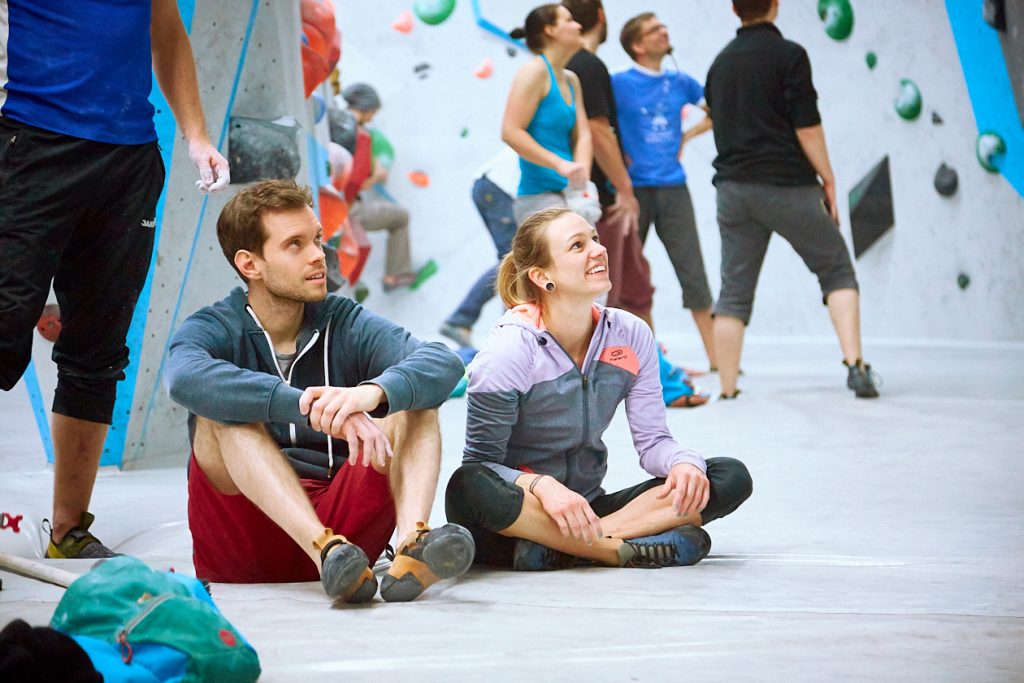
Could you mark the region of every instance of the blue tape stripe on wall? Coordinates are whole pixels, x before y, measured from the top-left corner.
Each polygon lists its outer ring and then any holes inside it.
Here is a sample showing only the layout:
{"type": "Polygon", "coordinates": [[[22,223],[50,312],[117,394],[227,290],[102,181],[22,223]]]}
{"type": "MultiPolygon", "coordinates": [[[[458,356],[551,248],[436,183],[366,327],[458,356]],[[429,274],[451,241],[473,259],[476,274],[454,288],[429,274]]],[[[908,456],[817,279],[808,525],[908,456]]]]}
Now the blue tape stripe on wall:
{"type": "Polygon", "coordinates": [[[981,2],[967,2],[963,0],[946,0],[947,10],[979,131],[993,130],[1003,137],[1007,146],[1007,152],[1000,169],[1002,174],[1019,193],[1024,197],[1024,129],[1017,111],[1012,87],[997,32],[983,20],[981,2]]]}
{"type": "MultiPolygon", "coordinates": [[[[157,250],[155,246],[146,282],[141,292],[126,339],[126,345],[129,350],[129,364],[125,371],[125,381],[118,382],[112,422],[100,460],[101,466],[121,464],[131,407],[139,367],[138,362],[141,350],[151,291],[152,276],[157,250]]],[[[164,165],[169,172],[176,130],[176,124],[169,107],[154,78],[150,99],[155,109],[154,123],[164,165]]],[[[54,462],[53,443],[45,406],[34,364],[30,363],[25,374],[26,385],[47,459],[50,463],[54,462]]],[[[196,0],[179,0],[178,6],[186,32],[190,33],[196,0]]],[[[156,209],[155,244],[158,248],[167,183],[167,178],[156,209]]]]}
{"type": "MultiPolygon", "coordinates": [[[[253,0],[240,52],[235,74],[221,127],[216,144],[218,149],[223,149],[229,130],[231,114],[236,96],[258,10],[259,0],[253,0]]],[[[193,238],[175,306],[171,315],[170,334],[176,329],[185,290],[193,264],[208,203],[208,196],[203,197],[194,232],[193,238]]],[[[146,406],[141,433],[144,439],[148,430],[148,426],[158,392],[162,390],[162,377],[171,340],[169,334],[163,349],[159,366],[154,381],[154,386],[146,406]]]]}

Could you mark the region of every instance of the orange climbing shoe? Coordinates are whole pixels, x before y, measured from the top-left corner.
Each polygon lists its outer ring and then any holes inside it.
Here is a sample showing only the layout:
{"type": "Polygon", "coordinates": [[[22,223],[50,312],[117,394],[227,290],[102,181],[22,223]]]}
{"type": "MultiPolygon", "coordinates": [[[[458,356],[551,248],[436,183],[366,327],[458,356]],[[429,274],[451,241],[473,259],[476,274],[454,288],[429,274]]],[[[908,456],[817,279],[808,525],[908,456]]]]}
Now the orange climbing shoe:
{"type": "Polygon", "coordinates": [[[468,530],[456,524],[448,524],[433,530],[422,522],[417,522],[417,529],[409,535],[398,551],[387,574],[383,576],[380,589],[381,597],[388,602],[406,602],[416,598],[428,587],[440,580],[454,578],[463,574],[471,566],[475,553],[475,544],[468,530]]]}
{"type": "Polygon", "coordinates": [[[325,591],[330,597],[340,599],[352,603],[368,602],[375,595],[377,588],[376,579],[368,565],[368,559],[363,550],[351,543],[343,536],[334,534],[331,529],[325,529],[313,542],[314,547],[320,550],[321,562],[321,581],[325,591]]]}

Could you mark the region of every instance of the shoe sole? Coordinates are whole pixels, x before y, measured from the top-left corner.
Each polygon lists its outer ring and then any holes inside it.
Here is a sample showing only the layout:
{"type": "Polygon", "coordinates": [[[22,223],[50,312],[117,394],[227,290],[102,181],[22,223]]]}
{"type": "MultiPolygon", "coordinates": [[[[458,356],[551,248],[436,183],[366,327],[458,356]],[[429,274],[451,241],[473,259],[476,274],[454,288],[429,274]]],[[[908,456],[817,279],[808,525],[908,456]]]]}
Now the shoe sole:
{"type": "Polygon", "coordinates": [[[471,565],[475,554],[475,545],[471,535],[466,529],[452,525],[447,525],[434,531],[435,536],[430,539],[430,543],[424,547],[421,562],[408,557],[407,563],[415,563],[425,570],[423,579],[419,578],[414,571],[408,570],[399,577],[391,573],[398,567],[398,571],[402,570],[401,557],[394,562],[390,571],[382,577],[380,588],[380,596],[387,602],[407,602],[415,599],[428,587],[438,580],[455,578],[466,572],[471,565]]]}
{"type": "Polygon", "coordinates": [[[321,581],[327,595],[333,598],[341,597],[351,590],[356,581],[360,579],[368,566],[368,559],[361,549],[351,544],[344,544],[339,546],[328,555],[322,569],[321,581]]]}

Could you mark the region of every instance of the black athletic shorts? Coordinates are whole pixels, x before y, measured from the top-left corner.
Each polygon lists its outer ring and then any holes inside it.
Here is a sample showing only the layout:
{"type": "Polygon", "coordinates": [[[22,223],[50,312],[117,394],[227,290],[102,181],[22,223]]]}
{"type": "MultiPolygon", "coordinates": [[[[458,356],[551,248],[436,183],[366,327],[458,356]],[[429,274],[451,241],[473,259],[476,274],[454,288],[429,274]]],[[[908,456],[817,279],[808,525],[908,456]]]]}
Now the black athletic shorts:
{"type": "Polygon", "coordinates": [[[163,187],[164,169],[158,144],[118,145],[80,139],[29,126],[7,118],[0,118],[0,389],[9,390],[17,383],[30,361],[33,331],[48,297],[52,282],[60,310],[62,329],[51,353],[59,374],[52,411],[72,417],[110,424],[117,383],[129,359],[125,339],[140,291],[145,283],[154,244],[156,205],[163,187]]]}

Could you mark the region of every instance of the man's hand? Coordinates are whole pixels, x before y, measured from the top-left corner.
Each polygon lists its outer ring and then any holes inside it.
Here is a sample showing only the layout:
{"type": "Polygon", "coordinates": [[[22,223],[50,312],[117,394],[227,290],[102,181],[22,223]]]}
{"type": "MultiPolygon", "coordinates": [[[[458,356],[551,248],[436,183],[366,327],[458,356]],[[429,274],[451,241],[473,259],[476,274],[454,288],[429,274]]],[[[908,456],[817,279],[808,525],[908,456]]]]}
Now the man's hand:
{"type": "Polygon", "coordinates": [[[600,520],[584,497],[566,487],[551,476],[545,476],[534,486],[534,493],[545,511],[557,525],[564,538],[572,537],[590,544],[602,537],[600,520]]]}
{"type": "Polygon", "coordinates": [[[230,182],[229,163],[210,142],[205,140],[193,140],[189,142],[189,156],[198,169],[200,179],[196,181],[196,187],[203,192],[216,192],[225,188],[230,182]]]}
{"type": "Polygon", "coordinates": [[[352,413],[373,412],[386,398],[382,389],[374,384],[366,384],[355,387],[338,387],[324,386],[307,388],[300,397],[299,406],[301,414],[308,416],[310,425],[313,429],[342,439],[342,424],[352,413]]]}
{"type": "Polygon", "coordinates": [[[663,499],[672,494],[672,506],[677,515],[681,517],[693,513],[698,513],[706,507],[709,498],[710,488],[707,477],[697,466],[687,463],[680,463],[672,467],[657,495],[657,499],[663,499]]]}
{"type": "Polygon", "coordinates": [[[349,452],[348,462],[355,467],[361,460],[363,467],[374,465],[379,470],[383,470],[388,462],[393,456],[392,447],[386,436],[377,424],[364,412],[350,414],[341,424],[341,434],[331,434],[348,442],[349,452]]]}
{"type": "Polygon", "coordinates": [[[830,180],[823,182],[823,189],[825,196],[825,207],[829,212],[837,228],[839,227],[840,221],[836,201],[836,192],[834,180],[830,180]]]}
{"type": "Polygon", "coordinates": [[[589,169],[581,163],[573,161],[561,160],[558,164],[555,169],[559,174],[568,179],[570,188],[575,189],[581,189],[585,187],[589,179],[589,169]]]}
{"type": "Polygon", "coordinates": [[[609,209],[609,215],[616,220],[621,221],[621,228],[623,237],[627,236],[632,232],[638,231],[640,210],[639,203],[634,194],[631,188],[630,189],[617,191],[615,203],[609,209]]]}

